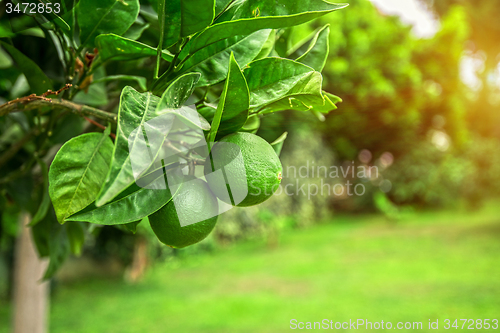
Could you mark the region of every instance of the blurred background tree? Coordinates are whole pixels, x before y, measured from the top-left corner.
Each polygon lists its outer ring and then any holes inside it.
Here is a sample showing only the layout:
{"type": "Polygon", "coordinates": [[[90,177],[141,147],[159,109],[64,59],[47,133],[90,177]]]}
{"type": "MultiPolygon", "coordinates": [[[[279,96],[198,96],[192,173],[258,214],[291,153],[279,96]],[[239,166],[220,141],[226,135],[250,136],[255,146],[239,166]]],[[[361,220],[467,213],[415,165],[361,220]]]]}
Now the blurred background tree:
{"type": "MultiPolygon", "coordinates": [[[[477,206],[492,195],[498,194],[495,186],[500,180],[498,129],[500,125],[498,95],[497,46],[488,48],[500,24],[486,23],[495,19],[494,5],[487,1],[479,2],[480,10],[472,10],[471,6],[476,6],[475,2],[436,0],[433,5],[439,14],[440,30],[431,38],[418,38],[412,32],[410,26],[404,24],[396,17],[381,14],[370,1],[362,0],[351,0],[349,10],[282,32],[275,48],[276,55],[286,56],[293,54],[299,55],[306,50],[314,33],[325,24],[330,24],[330,55],[324,71],[325,91],[336,91],[343,101],[338,110],[327,116],[324,122],[318,123],[294,113],[273,115],[263,119],[267,129],[258,133],[271,140],[288,128],[302,127],[314,137],[319,127],[327,151],[322,154],[334,154],[337,165],[353,160],[363,163],[357,158],[361,151],[367,150],[370,156],[368,164],[377,165],[383,176],[367,184],[369,193],[375,193],[381,185],[390,182],[388,196],[394,203],[422,207],[441,207],[461,205],[477,206]],[[474,90],[463,78],[464,61],[472,56],[491,60],[478,75],[481,79],[483,88],[474,90]],[[488,25],[490,39],[481,35],[481,24],[488,25]],[[381,164],[383,155],[391,158],[389,165],[381,164]],[[471,50],[471,41],[479,40],[476,51],[471,50]],[[489,10],[488,18],[481,21],[481,12],[489,10]],[[479,51],[484,43],[488,56],[479,51]]],[[[376,208],[376,201],[369,195],[345,200],[330,200],[334,209],[357,211],[368,211],[376,208]]],[[[296,147],[287,148],[285,144],[284,159],[296,147]]],[[[320,154],[311,152],[309,157],[303,156],[302,160],[315,160],[312,156],[320,154]]]]}
{"type": "Polygon", "coordinates": [[[499,91],[500,87],[500,70],[499,65],[500,57],[500,43],[495,42],[500,34],[500,22],[498,18],[500,14],[500,3],[496,1],[480,0],[476,1],[468,0],[421,0],[440,18],[445,16],[456,6],[462,7],[467,14],[466,19],[470,29],[470,33],[468,37],[468,42],[464,50],[465,56],[476,63],[475,74],[478,80],[473,89],[473,103],[467,120],[472,128],[481,135],[485,137],[495,137],[500,138],[500,112],[498,112],[500,105],[499,91]]]}

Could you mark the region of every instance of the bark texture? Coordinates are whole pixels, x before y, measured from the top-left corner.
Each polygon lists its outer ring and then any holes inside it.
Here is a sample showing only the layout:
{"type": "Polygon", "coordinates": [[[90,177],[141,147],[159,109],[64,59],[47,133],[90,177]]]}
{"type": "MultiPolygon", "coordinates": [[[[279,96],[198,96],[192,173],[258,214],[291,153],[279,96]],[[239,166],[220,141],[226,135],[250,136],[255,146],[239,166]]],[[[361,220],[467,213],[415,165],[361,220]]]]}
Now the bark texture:
{"type": "Polygon", "coordinates": [[[48,314],[49,294],[49,283],[41,281],[48,262],[39,258],[31,235],[30,228],[26,226],[30,221],[30,217],[28,213],[22,213],[20,221],[22,231],[16,243],[15,254],[14,274],[13,315],[13,333],[46,333],[48,326],[47,318],[48,314]]]}

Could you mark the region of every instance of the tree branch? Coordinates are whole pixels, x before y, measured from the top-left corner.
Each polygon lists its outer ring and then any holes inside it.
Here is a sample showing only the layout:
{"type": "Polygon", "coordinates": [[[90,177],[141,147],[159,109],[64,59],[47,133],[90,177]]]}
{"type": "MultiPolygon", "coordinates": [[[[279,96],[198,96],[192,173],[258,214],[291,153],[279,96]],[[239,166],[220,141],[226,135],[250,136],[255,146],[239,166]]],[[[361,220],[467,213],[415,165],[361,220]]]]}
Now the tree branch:
{"type": "Polygon", "coordinates": [[[56,109],[66,110],[81,115],[90,115],[110,122],[117,123],[117,115],[112,113],[95,108],[90,106],[78,104],[73,102],[61,99],[62,100],[53,99],[37,96],[27,96],[29,97],[22,98],[8,102],[0,106],[0,117],[8,114],[12,112],[16,112],[34,110],[44,107],[49,107],[56,109]]]}

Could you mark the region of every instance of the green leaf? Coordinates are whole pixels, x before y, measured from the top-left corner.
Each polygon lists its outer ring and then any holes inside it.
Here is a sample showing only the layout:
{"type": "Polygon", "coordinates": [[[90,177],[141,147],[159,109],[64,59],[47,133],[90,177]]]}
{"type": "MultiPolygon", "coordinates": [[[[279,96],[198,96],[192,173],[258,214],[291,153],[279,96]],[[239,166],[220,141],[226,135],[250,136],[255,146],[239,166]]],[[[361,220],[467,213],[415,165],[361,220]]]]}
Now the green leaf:
{"type": "Polygon", "coordinates": [[[102,83],[96,83],[98,84],[89,85],[87,91],[81,90],[77,93],[72,101],[80,104],[84,104],[96,107],[107,105],[109,102],[108,95],[106,90],[106,86],[102,83]]]}
{"type": "Polygon", "coordinates": [[[49,176],[49,193],[59,222],[64,223],[66,218],[76,212],[86,207],[94,201],[106,176],[111,158],[113,147],[112,141],[109,137],[110,126],[105,133],[90,133],[81,135],[72,139],[64,144],[56,155],[50,167],[49,176]]]}
{"type": "Polygon", "coordinates": [[[341,98],[330,93],[323,91],[323,95],[326,102],[322,105],[317,105],[313,106],[313,110],[324,114],[328,113],[333,110],[337,109],[336,103],[337,104],[343,101],[342,100],[341,98]]]}
{"type": "Polygon", "coordinates": [[[0,41],[0,45],[11,55],[18,67],[25,76],[31,88],[31,92],[37,94],[41,94],[52,88],[52,85],[50,80],[40,68],[37,64],[18,50],[13,46],[2,41],[0,41]]]}
{"type": "Polygon", "coordinates": [[[282,99],[278,101],[267,105],[260,109],[259,113],[263,114],[286,110],[307,111],[311,111],[320,121],[324,121],[325,119],[323,114],[326,114],[333,110],[337,109],[337,106],[335,104],[342,100],[336,96],[325,92],[323,94],[324,101],[319,99],[310,101],[310,103],[305,102],[299,98],[294,97],[290,97],[282,99]]]}
{"type": "MultiPolygon", "coordinates": [[[[121,226],[123,226],[123,229],[134,234],[137,232],[137,227],[145,218],[143,219],[138,221],[122,224],[121,226]]],[[[121,227],[119,226],[121,225],[117,225],[117,227],[121,227]]]]}
{"type": "MultiPolygon", "coordinates": [[[[69,217],[67,221],[75,221],[88,222],[96,224],[109,225],[120,225],[135,222],[154,213],[166,204],[172,199],[172,194],[168,186],[156,186],[156,188],[140,187],[134,183],[114,200],[104,205],[98,207],[93,204],[84,210],[69,217]]],[[[158,176],[153,177],[153,182],[164,179],[163,169],[156,172],[158,176]]]]}
{"type": "Polygon", "coordinates": [[[306,65],[310,67],[319,72],[323,70],[327,60],[329,52],[329,32],[330,34],[329,24],[327,24],[317,32],[310,44],[308,50],[302,55],[295,60],[306,65]]]}
{"type": "Polygon", "coordinates": [[[120,35],[124,34],[135,21],[138,15],[140,6],[138,0],[83,0],[78,3],[77,8],[77,15],[80,28],[80,40],[82,46],[93,46],[95,37],[101,34],[112,33],[120,35]]]}
{"type": "Polygon", "coordinates": [[[220,126],[220,136],[234,132],[240,129],[245,123],[248,117],[249,101],[249,90],[244,76],[232,52],[229,61],[227,77],[212,123],[211,129],[208,135],[207,142],[214,142],[220,126]]]}
{"type": "MultiPolygon", "coordinates": [[[[140,140],[139,134],[142,131],[136,131],[135,137],[129,138],[136,128],[143,128],[144,124],[150,120],[180,107],[192,93],[199,78],[200,73],[191,73],[180,77],[170,85],[164,93],[161,99],[149,92],[145,93],[140,93],[128,86],[123,89],[120,99],[117,134],[110,169],[96,201],[96,206],[99,207],[109,202],[136,181],[133,172],[129,153],[140,140]]],[[[151,165],[158,152],[151,149],[151,165]]]]}
{"type": "MultiPolygon", "coordinates": [[[[125,60],[132,60],[157,55],[157,49],[142,43],[113,34],[104,34],[96,37],[95,41],[99,51],[99,57],[104,61],[111,59],[116,61],[125,60]]],[[[170,63],[174,57],[164,50],[161,57],[170,63]]]]}
{"type": "Polygon", "coordinates": [[[62,144],[74,137],[78,134],[82,133],[84,124],[83,123],[84,119],[80,116],[72,113],[60,118],[54,126],[52,130],[52,134],[49,138],[49,142],[53,145],[58,144],[62,144]]]}
{"type": "Polygon", "coordinates": [[[126,80],[127,81],[136,81],[141,89],[142,90],[147,90],[146,84],[147,82],[146,78],[140,76],[126,75],[110,75],[97,80],[94,80],[91,84],[99,83],[104,82],[115,81],[119,80],[122,81],[126,80]]]}
{"type": "Polygon", "coordinates": [[[43,161],[38,158],[36,159],[39,164],[41,169],[43,180],[43,193],[42,200],[38,209],[28,226],[34,226],[39,222],[46,216],[48,209],[50,205],[50,198],[48,190],[49,186],[48,171],[47,164],[43,161]]]}
{"type": "Polygon", "coordinates": [[[137,223],[138,225],[142,220],[138,221],[137,221],[124,224],[118,224],[113,226],[124,232],[129,233],[135,234],[136,232],[137,223]]]}
{"type": "Polygon", "coordinates": [[[199,73],[188,73],[190,74],[185,74],[177,78],[165,91],[162,95],[160,102],[158,106],[158,112],[163,112],[163,109],[175,109],[181,107],[187,100],[193,92],[200,78],[201,74],[199,73]]]}
{"type": "Polygon", "coordinates": [[[135,40],[139,39],[142,35],[144,31],[150,27],[150,24],[145,22],[139,15],[137,19],[134,23],[126,32],[123,36],[128,39],[135,40]]]}
{"type": "Polygon", "coordinates": [[[253,60],[260,52],[263,46],[266,42],[272,30],[266,29],[254,33],[248,36],[237,36],[231,37],[213,44],[197,52],[190,57],[183,66],[180,72],[182,73],[190,71],[200,72],[202,76],[197,86],[213,85],[225,79],[228,72],[228,66],[230,54],[234,53],[235,60],[243,67],[253,60]]]}
{"type": "Polygon", "coordinates": [[[255,134],[258,130],[260,126],[260,119],[258,115],[253,115],[249,117],[248,118],[246,122],[241,129],[242,132],[247,132],[255,134]]]}
{"type": "MultiPolygon", "coordinates": [[[[88,89],[83,89],[77,92],[73,99],[74,102],[81,104],[89,105],[97,107],[109,104],[108,94],[106,85],[103,83],[97,83],[88,86],[88,89]]],[[[98,80],[106,76],[104,65],[96,68],[93,73],[92,80],[98,80]]]]}
{"type": "Polygon", "coordinates": [[[173,74],[166,73],[159,78],[154,87],[155,92],[162,91],[174,77],[180,73],[195,72],[201,73],[202,75],[197,85],[198,87],[212,85],[222,81],[226,78],[228,67],[229,57],[232,51],[236,59],[243,68],[257,56],[265,43],[271,31],[272,30],[264,30],[253,33],[251,36],[234,36],[218,42],[209,46],[190,56],[185,52],[181,52],[180,58],[185,62],[177,73],[173,74]]]}
{"type": "Polygon", "coordinates": [[[281,151],[285,140],[286,140],[288,134],[289,133],[285,132],[273,142],[271,144],[272,147],[275,151],[278,156],[280,156],[281,151]]]}
{"type": "Polygon", "coordinates": [[[333,4],[320,0],[262,0],[258,1],[241,1],[227,10],[213,25],[203,31],[190,42],[190,46],[191,54],[206,46],[218,41],[234,36],[241,35],[248,35],[258,30],[265,29],[275,29],[298,25],[347,6],[347,4],[333,4]]]}
{"type": "Polygon", "coordinates": [[[244,71],[245,76],[247,80],[250,92],[250,107],[262,111],[261,109],[266,106],[272,104],[273,111],[290,109],[290,100],[295,99],[307,104],[324,104],[323,98],[321,93],[322,77],[320,73],[307,66],[292,60],[280,58],[265,58],[250,63],[244,71]]]}
{"type": "MultiPolygon", "coordinates": [[[[215,0],[170,0],[166,2],[165,11],[165,24],[164,29],[165,39],[165,46],[170,46],[176,43],[180,38],[189,36],[204,29],[212,23],[215,15],[215,0]]],[[[155,9],[158,8],[156,0],[155,2],[155,9]]]]}
{"type": "Polygon", "coordinates": [[[36,247],[38,253],[41,258],[50,256],[50,239],[51,235],[52,223],[60,227],[61,227],[57,222],[53,209],[51,209],[49,213],[38,223],[30,228],[31,230],[32,238],[36,247]]]}
{"type": "Polygon", "coordinates": [[[75,222],[71,222],[73,223],[67,223],[66,225],[66,229],[70,246],[70,249],[73,254],[79,256],[83,247],[85,239],[84,229],[83,228],[81,224],[82,223],[75,222]]]}
{"type": "MultiPolygon", "coordinates": [[[[154,117],[159,98],[150,92],[140,93],[135,90],[131,87],[127,86],[122,90],[118,114],[118,124],[115,143],[113,148],[112,157],[108,174],[96,200],[96,205],[101,206],[114,198],[121,192],[130,186],[135,180],[130,161],[128,140],[130,135],[135,129],[154,117]]],[[[133,140],[132,145],[136,142],[133,140]]]]}
{"type": "Polygon", "coordinates": [[[32,237],[40,257],[50,257],[49,265],[44,275],[44,280],[51,278],[60,268],[71,252],[76,254],[80,254],[84,241],[84,232],[81,223],[69,223],[62,225],[58,223],[53,209],[51,209],[45,218],[36,225],[31,228],[32,237]]]}
{"type": "Polygon", "coordinates": [[[224,11],[225,11],[227,7],[233,0],[216,0],[215,5],[215,15],[218,16],[224,11]]]}
{"type": "Polygon", "coordinates": [[[181,37],[185,37],[189,36],[206,28],[212,23],[215,16],[215,0],[181,0],[181,37]]]}
{"type": "Polygon", "coordinates": [[[272,29],[271,28],[271,32],[268,37],[268,38],[262,47],[261,51],[259,53],[255,58],[255,60],[258,60],[267,57],[269,57],[274,48],[276,40],[277,34],[276,35],[276,30],[272,29]]]}
{"type": "MultiPolygon", "coordinates": [[[[67,225],[62,225],[58,224],[54,213],[52,210],[44,220],[33,228],[39,228],[40,233],[36,236],[34,238],[42,241],[43,247],[41,253],[50,257],[49,265],[44,275],[43,280],[46,280],[52,277],[58,270],[69,256],[71,249],[67,231],[67,225]],[[44,226],[42,231],[40,227],[44,226]]],[[[37,244],[37,248],[40,250],[37,244]]]]}

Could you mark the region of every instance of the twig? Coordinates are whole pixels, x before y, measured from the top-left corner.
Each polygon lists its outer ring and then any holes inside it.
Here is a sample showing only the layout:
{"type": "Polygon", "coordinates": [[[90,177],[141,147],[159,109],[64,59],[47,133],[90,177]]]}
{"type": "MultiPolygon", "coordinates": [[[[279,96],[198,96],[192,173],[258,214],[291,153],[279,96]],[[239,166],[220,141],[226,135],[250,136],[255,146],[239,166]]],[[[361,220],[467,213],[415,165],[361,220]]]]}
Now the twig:
{"type": "Polygon", "coordinates": [[[41,95],[41,97],[45,97],[49,95],[57,95],[73,86],[72,85],[68,83],[62,88],[56,91],[55,92],[49,89],[49,90],[41,95]]]}
{"type": "MultiPolygon", "coordinates": [[[[107,129],[106,128],[106,127],[99,123],[87,117],[84,117],[88,122],[98,127],[103,130],[107,129]]],[[[114,133],[110,133],[110,136],[114,139],[116,139],[116,135],[114,133]]]]}
{"type": "Polygon", "coordinates": [[[34,95],[23,97],[6,103],[0,106],[0,117],[8,114],[12,112],[16,112],[34,110],[44,107],[50,107],[53,109],[67,110],[77,114],[93,116],[110,122],[117,123],[117,115],[112,113],[97,109],[93,107],[79,104],[65,100],[50,99],[43,96],[34,95]]]}

